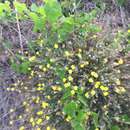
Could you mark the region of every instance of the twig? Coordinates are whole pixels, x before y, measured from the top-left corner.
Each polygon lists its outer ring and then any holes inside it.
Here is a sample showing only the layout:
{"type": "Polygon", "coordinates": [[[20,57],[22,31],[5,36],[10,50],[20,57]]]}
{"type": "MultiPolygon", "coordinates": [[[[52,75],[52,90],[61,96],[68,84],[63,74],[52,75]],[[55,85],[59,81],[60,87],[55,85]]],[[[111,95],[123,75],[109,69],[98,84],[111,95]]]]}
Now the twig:
{"type": "Polygon", "coordinates": [[[124,28],[126,29],[125,18],[125,14],[123,9],[124,8],[120,6],[120,14],[122,22],[124,28]]]}
{"type": "Polygon", "coordinates": [[[127,122],[119,120],[115,118],[114,119],[117,123],[126,124],[124,125],[129,125],[130,127],[130,122],[127,122]]]}
{"type": "Polygon", "coordinates": [[[17,11],[16,14],[17,25],[19,37],[21,50],[21,51],[23,55],[23,45],[21,32],[20,27],[18,16],[17,11]]]}
{"type": "Polygon", "coordinates": [[[3,28],[0,24],[0,40],[2,40],[2,32],[3,28]]]}

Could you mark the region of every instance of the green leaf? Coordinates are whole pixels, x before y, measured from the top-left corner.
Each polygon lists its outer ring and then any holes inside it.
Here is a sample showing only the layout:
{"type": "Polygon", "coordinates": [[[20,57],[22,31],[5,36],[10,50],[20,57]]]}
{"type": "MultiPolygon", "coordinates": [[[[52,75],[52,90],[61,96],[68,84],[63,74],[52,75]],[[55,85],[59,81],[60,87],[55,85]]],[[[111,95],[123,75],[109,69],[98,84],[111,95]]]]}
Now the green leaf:
{"type": "Polygon", "coordinates": [[[45,17],[46,16],[44,8],[44,6],[40,6],[40,7],[33,3],[31,6],[31,11],[39,14],[45,17]]]}
{"type": "Polygon", "coordinates": [[[7,41],[3,43],[3,47],[6,49],[12,49],[13,46],[10,41],[7,41]]]}
{"type": "Polygon", "coordinates": [[[126,46],[125,50],[127,53],[130,52],[130,43],[129,41],[129,45],[126,46]]]}
{"type": "Polygon", "coordinates": [[[33,31],[36,31],[34,32],[39,31],[40,31],[44,29],[45,25],[45,17],[43,16],[44,17],[39,17],[36,13],[32,12],[29,14],[29,15],[33,21],[34,23],[34,27],[33,31]]]}
{"type": "Polygon", "coordinates": [[[70,96],[71,98],[71,94],[70,89],[69,91],[65,91],[64,95],[62,96],[62,100],[67,100],[70,96]]]}
{"type": "Polygon", "coordinates": [[[28,61],[26,61],[20,64],[14,63],[11,64],[12,69],[16,72],[19,73],[27,74],[28,73],[28,69],[30,64],[28,61]]]}
{"type": "Polygon", "coordinates": [[[111,127],[111,130],[120,130],[120,128],[116,125],[115,125],[111,127]]]}
{"type": "Polygon", "coordinates": [[[95,127],[97,128],[99,124],[98,119],[98,114],[94,112],[92,112],[92,115],[95,127]]]}
{"type": "Polygon", "coordinates": [[[72,123],[72,127],[75,129],[73,130],[85,130],[85,126],[78,121],[76,120],[72,120],[71,125],[72,123]]]}
{"type": "Polygon", "coordinates": [[[11,11],[10,4],[7,0],[5,3],[0,3],[0,17],[3,17],[5,13],[4,11],[5,11],[9,13],[11,11]]]}
{"type": "Polygon", "coordinates": [[[27,74],[25,73],[28,73],[28,69],[30,64],[29,62],[23,62],[20,67],[21,71],[20,69],[21,73],[27,74]]]}
{"type": "Polygon", "coordinates": [[[17,12],[21,14],[25,11],[29,10],[27,8],[27,7],[25,3],[21,3],[16,1],[14,2],[14,6],[17,12]]]}
{"type": "Polygon", "coordinates": [[[34,42],[30,41],[29,41],[27,45],[27,46],[31,52],[35,53],[36,45],[34,42]]]}
{"type": "Polygon", "coordinates": [[[31,11],[36,12],[38,9],[38,7],[34,2],[31,6],[31,11]]]}
{"type": "Polygon", "coordinates": [[[86,117],[86,112],[85,112],[81,110],[80,111],[79,109],[78,114],[76,118],[76,120],[77,120],[82,123],[85,119],[86,117]]]}
{"type": "Polygon", "coordinates": [[[78,100],[82,103],[83,103],[84,106],[88,107],[88,105],[85,98],[83,96],[79,95],[78,96],[78,100]]]}
{"type": "Polygon", "coordinates": [[[48,22],[50,22],[52,24],[57,21],[60,16],[62,16],[62,12],[60,4],[55,0],[45,0],[45,4],[44,7],[48,22]]]}
{"type": "Polygon", "coordinates": [[[118,7],[119,6],[123,6],[125,4],[125,0],[117,0],[118,7]]]}
{"type": "Polygon", "coordinates": [[[80,124],[79,124],[73,128],[75,129],[73,130],[85,130],[85,128],[80,124]]]}
{"type": "Polygon", "coordinates": [[[65,104],[64,109],[63,107],[63,112],[68,115],[72,117],[75,116],[75,113],[77,109],[77,105],[74,101],[70,101],[72,102],[65,104]]]}
{"type": "Polygon", "coordinates": [[[41,8],[40,6],[37,10],[37,14],[38,13],[43,16],[46,17],[46,14],[44,9],[42,5],[41,8]]]}
{"type": "Polygon", "coordinates": [[[76,21],[77,25],[81,25],[80,26],[87,23],[91,22],[95,17],[97,13],[96,9],[95,11],[94,9],[93,11],[89,13],[85,13],[77,17],[76,16],[76,21]]]}
{"type": "Polygon", "coordinates": [[[63,68],[59,66],[57,66],[55,71],[56,71],[57,76],[62,80],[65,76],[65,72],[64,68],[63,68]]]}
{"type": "Polygon", "coordinates": [[[72,17],[66,17],[68,18],[63,18],[63,22],[59,28],[58,29],[58,36],[60,40],[61,41],[62,41],[66,40],[71,32],[73,32],[74,26],[74,21],[72,17]]]}
{"type": "Polygon", "coordinates": [[[121,120],[125,122],[130,122],[130,116],[129,116],[125,114],[121,116],[121,120]]]}

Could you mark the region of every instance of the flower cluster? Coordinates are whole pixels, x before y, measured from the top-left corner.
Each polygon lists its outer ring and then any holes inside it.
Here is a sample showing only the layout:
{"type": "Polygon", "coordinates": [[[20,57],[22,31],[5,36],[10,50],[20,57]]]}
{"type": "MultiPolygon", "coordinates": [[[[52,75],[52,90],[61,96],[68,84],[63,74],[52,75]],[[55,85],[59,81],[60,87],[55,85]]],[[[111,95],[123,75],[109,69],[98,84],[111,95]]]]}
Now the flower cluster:
{"type": "MultiPolygon", "coordinates": [[[[56,130],[56,121],[70,122],[74,118],[63,112],[63,108],[68,101],[72,100],[76,102],[79,100],[79,95],[82,96],[89,107],[90,110],[86,113],[87,118],[84,121],[88,124],[92,121],[89,119],[92,115],[93,111],[97,112],[101,111],[106,115],[108,115],[110,109],[111,97],[115,97],[113,95],[124,94],[126,91],[119,78],[115,78],[112,80],[109,74],[110,68],[109,66],[117,66],[118,69],[115,71],[119,71],[119,66],[125,63],[122,58],[118,58],[112,62],[106,57],[100,55],[99,53],[100,49],[95,46],[89,49],[88,44],[80,44],[75,41],[75,42],[70,41],[66,43],[62,44],[56,43],[53,45],[49,45],[49,47],[47,43],[41,42],[44,41],[39,39],[35,41],[37,45],[37,48],[34,48],[34,52],[30,51],[31,50],[26,50],[20,60],[27,60],[31,63],[27,70],[29,71],[26,75],[26,80],[19,80],[13,84],[11,84],[11,88],[7,88],[7,91],[12,91],[21,93],[26,97],[21,105],[23,109],[22,113],[16,115],[10,119],[10,125],[14,125],[18,120],[22,122],[19,126],[19,130],[24,130],[29,129],[40,130],[44,129],[49,130],[56,130]],[[42,41],[39,43],[37,41],[42,41]]],[[[17,110],[13,110],[14,113],[17,110]]]]}

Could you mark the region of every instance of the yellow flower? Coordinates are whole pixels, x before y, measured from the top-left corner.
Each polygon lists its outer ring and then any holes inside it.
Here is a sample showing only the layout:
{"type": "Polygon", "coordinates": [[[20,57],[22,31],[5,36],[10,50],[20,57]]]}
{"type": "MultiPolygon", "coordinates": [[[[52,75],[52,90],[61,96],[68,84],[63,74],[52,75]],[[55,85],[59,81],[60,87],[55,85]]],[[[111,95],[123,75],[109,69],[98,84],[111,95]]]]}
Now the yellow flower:
{"type": "Polygon", "coordinates": [[[51,118],[48,116],[45,117],[47,121],[48,120],[51,118]]]}
{"type": "Polygon", "coordinates": [[[42,84],[43,88],[45,85],[43,82],[42,84]]]}
{"type": "Polygon", "coordinates": [[[67,51],[65,51],[65,55],[66,57],[70,56],[70,53],[67,51]]]}
{"type": "Polygon", "coordinates": [[[15,89],[16,88],[11,88],[11,91],[14,91],[15,89]]]}
{"type": "Polygon", "coordinates": [[[103,62],[106,63],[108,62],[108,59],[106,58],[104,58],[103,62]]]}
{"type": "Polygon", "coordinates": [[[96,87],[94,88],[99,88],[99,87],[101,83],[98,81],[97,81],[94,86],[96,87]]]}
{"type": "Polygon", "coordinates": [[[68,122],[72,119],[69,115],[67,118],[66,118],[67,123],[68,122]]]}
{"type": "Polygon", "coordinates": [[[44,67],[41,69],[45,72],[48,70],[46,69],[48,68],[44,67]]]}
{"type": "Polygon", "coordinates": [[[74,86],[74,90],[77,91],[78,90],[78,86],[74,86]]]}
{"type": "Polygon", "coordinates": [[[41,128],[37,128],[36,130],[41,130],[41,128]]]}
{"type": "Polygon", "coordinates": [[[52,86],[52,90],[56,91],[57,89],[57,87],[56,86],[52,86]]]}
{"type": "Polygon", "coordinates": [[[121,85],[121,81],[118,79],[116,79],[116,83],[117,85],[121,85]]]}
{"type": "Polygon", "coordinates": [[[35,103],[39,103],[40,99],[40,97],[38,97],[35,99],[35,103]]]}
{"type": "Polygon", "coordinates": [[[96,72],[92,71],[91,74],[93,77],[98,78],[98,74],[96,72]]]}
{"type": "Polygon", "coordinates": [[[54,128],[52,128],[52,130],[57,130],[54,128]]]}
{"type": "Polygon", "coordinates": [[[71,87],[69,86],[71,85],[70,82],[66,83],[64,85],[65,88],[71,87]]]}
{"type": "Polygon", "coordinates": [[[41,119],[40,117],[36,122],[37,125],[40,125],[43,121],[42,117],[41,119]]]}
{"type": "Polygon", "coordinates": [[[91,92],[90,92],[93,97],[96,93],[95,90],[91,90],[91,92]]]}
{"type": "Polygon", "coordinates": [[[32,70],[31,72],[31,76],[34,76],[34,71],[32,70]]]}
{"type": "Polygon", "coordinates": [[[29,58],[29,61],[32,62],[36,60],[36,56],[33,56],[29,58]]]}
{"type": "Polygon", "coordinates": [[[47,99],[51,99],[50,95],[47,95],[46,97],[47,99]]]}
{"type": "Polygon", "coordinates": [[[51,65],[49,64],[47,64],[47,68],[50,68],[51,65]]]}
{"type": "Polygon", "coordinates": [[[97,38],[97,35],[93,35],[92,38],[97,38]]]}
{"type": "Polygon", "coordinates": [[[28,104],[27,103],[25,100],[23,103],[24,106],[28,104]]]}
{"type": "Polygon", "coordinates": [[[57,89],[57,91],[61,91],[63,89],[59,86],[57,89]]]}
{"type": "Polygon", "coordinates": [[[52,89],[55,91],[61,91],[63,89],[59,86],[52,86],[52,89]]]}
{"type": "Polygon", "coordinates": [[[66,66],[65,69],[66,70],[70,69],[66,66]]]}
{"type": "Polygon", "coordinates": [[[119,94],[121,94],[126,92],[126,89],[123,87],[117,87],[115,88],[115,92],[117,92],[119,94]]]}
{"type": "Polygon", "coordinates": [[[32,123],[31,123],[33,127],[37,124],[33,121],[32,123]]]}
{"type": "Polygon", "coordinates": [[[106,108],[109,106],[105,105],[103,107],[104,109],[108,109],[106,108]]]}
{"type": "Polygon", "coordinates": [[[108,87],[104,86],[100,86],[100,89],[103,91],[108,91],[109,90],[108,87]]]}
{"type": "Polygon", "coordinates": [[[39,55],[41,53],[38,51],[37,50],[36,55],[39,55]]]}
{"type": "Polygon", "coordinates": [[[22,119],[22,115],[21,116],[20,114],[19,119],[22,119]]]}
{"type": "Polygon", "coordinates": [[[68,80],[65,78],[63,78],[63,82],[66,82],[68,80]]]}
{"type": "Polygon", "coordinates": [[[86,99],[87,98],[89,98],[89,95],[87,91],[85,94],[86,99]]]}
{"type": "Polygon", "coordinates": [[[58,100],[58,104],[62,103],[60,102],[62,101],[58,100]]]}
{"type": "Polygon", "coordinates": [[[81,60],[82,56],[81,53],[78,53],[77,55],[81,60]]]}
{"type": "Polygon", "coordinates": [[[75,65],[71,65],[71,69],[74,70],[75,70],[76,66],[75,68],[75,65]]]}
{"type": "Polygon", "coordinates": [[[50,58],[50,62],[55,62],[55,59],[54,58],[50,58]]]}
{"type": "Polygon", "coordinates": [[[94,129],[97,130],[99,130],[99,128],[94,129]]]}
{"type": "Polygon", "coordinates": [[[72,74],[73,71],[70,69],[68,71],[69,74],[72,74]]]}
{"type": "Polygon", "coordinates": [[[31,111],[27,108],[24,110],[27,112],[31,111]]]}
{"type": "Polygon", "coordinates": [[[43,101],[42,104],[42,108],[45,108],[49,106],[49,104],[48,103],[43,101]]]}
{"type": "Polygon", "coordinates": [[[9,90],[10,92],[10,88],[6,88],[8,92],[9,90]]]}
{"type": "Polygon", "coordinates": [[[119,66],[120,65],[124,63],[123,59],[120,58],[118,61],[119,66]]]}
{"type": "Polygon", "coordinates": [[[43,115],[43,111],[39,111],[38,110],[37,115],[43,115]]]}
{"type": "Polygon", "coordinates": [[[47,126],[46,130],[51,130],[50,126],[47,126]]]}
{"type": "Polygon", "coordinates": [[[71,94],[72,96],[76,93],[75,92],[74,90],[71,90],[71,94]]]}
{"type": "Polygon", "coordinates": [[[85,61],[84,64],[87,65],[90,63],[87,61],[85,61]]]}
{"type": "Polygon", "coordinates": [[[130,33],[130,29],[129,28],[128,33],[130,33]]]}
{"type": "Polygon", "coordinates": [[[73,81],[73,77],[71,76],[69,76],[68,79],[69,81],[73,81]]]}
{"type": "Polygon", "coordinates": [[[39,87],[35,89],[38,91],[41,91],[45,89],[43,87],[39,87]]]}
{"type": "Polygon", "coordinates": [[[104,97],[105,96],[108,96],[109,94],[109,92],[103,92],[104,97]]]}
{"type": "Polygon", "coordinates": [[[43,85],[40,83],[38,83],[37,86],[40,87],[43,85]]]}
{"type": "Polygon", "coordinates": [[[78,50],[81,54],[82,51],[83,50],[79,48],[78,50]]]}
{"type": "Polygon", "coordinates": [[[126,89],[124,87],[120,87],[121,92],[124,93],[126,92],[126,89]]]}
{"type": "Polygon", "coordinates": [[[93,78],[89,78],[88,80],[91,84],[92,83],[94,82],[93,78]]]}
{"type": "Polygon", "coordinates": [[[57,49],[59,47],[58,44],[54,44],[54,48],[57,49]]]}
{"type": "Polygon", "coordinates": [[[29,121],[32,122],[34,121],[34,118],[32,116],[29,121]]]}
{"type": "Polygon", "coordinates": [[[21,130],[25,130],[25,128],[26,127],[22,126],[18,129],[21,130]]]}
{"type": "Polygon", "coordinates": [[[80,68],[84,68],[85,66],[85,64],[83,62],[81,65],[80,63],[80,68]]]}
{"type": "Polygon", "coordinates": [[[25,51],[25,54],[28,54],[28,51],[25,51]]]}

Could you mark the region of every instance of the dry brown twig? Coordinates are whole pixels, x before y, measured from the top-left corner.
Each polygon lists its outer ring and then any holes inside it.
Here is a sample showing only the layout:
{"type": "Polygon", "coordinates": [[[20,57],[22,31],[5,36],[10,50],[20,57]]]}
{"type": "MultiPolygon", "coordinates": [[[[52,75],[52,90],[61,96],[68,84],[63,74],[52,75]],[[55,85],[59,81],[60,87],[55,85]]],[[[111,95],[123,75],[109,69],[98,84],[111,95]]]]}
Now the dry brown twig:
{"type": "Polygon", "coordinates": [[[16,11],[16,21],[17,19],[16,23],[17,21],[17,26],[19,37],[21,50],[21,51],[23,55],[23,45],[21,32],[20,27],[18,16],[18,13],[16,11]]]}

